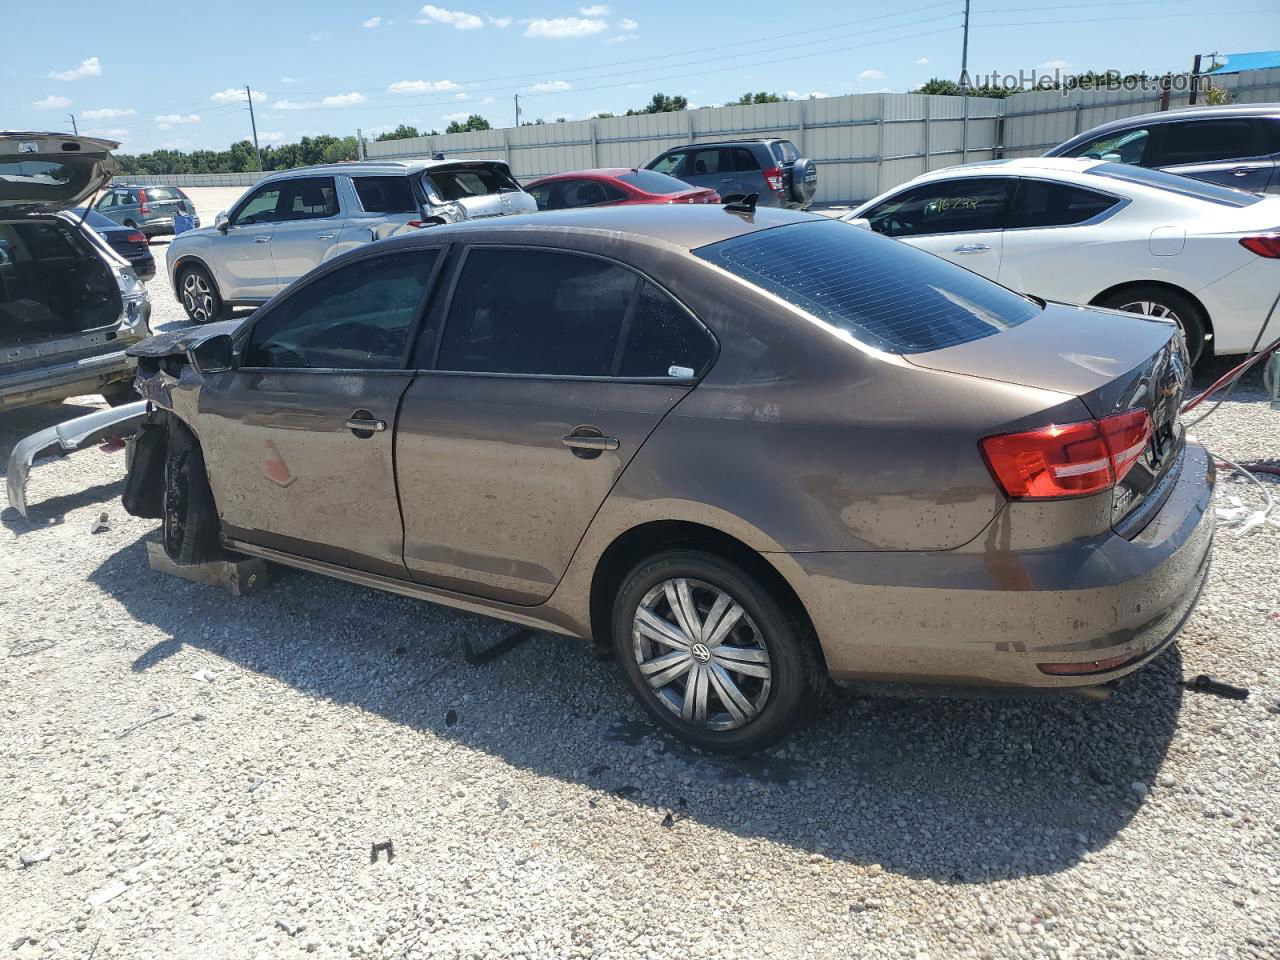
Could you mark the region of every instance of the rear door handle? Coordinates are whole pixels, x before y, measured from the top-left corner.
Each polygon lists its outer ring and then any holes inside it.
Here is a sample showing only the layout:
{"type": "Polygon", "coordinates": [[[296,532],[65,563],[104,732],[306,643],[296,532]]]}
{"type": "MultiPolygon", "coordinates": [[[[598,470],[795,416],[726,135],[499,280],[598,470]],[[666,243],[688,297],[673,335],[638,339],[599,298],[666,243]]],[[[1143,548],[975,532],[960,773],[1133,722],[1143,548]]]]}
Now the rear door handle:
{"type": "Polygon", "coordinates": [[[591,435],[577,435],[571,434],[562,438],[562,442],[566,447],[576,450],[582,450],[599,452],[617,450],[621,444],[617,438],[591,435]]]}
{"type": "Polygon", "coordinates": [[[270,239],[270,235],[262,235],[253,237],[253,242],[258,243],[267,243],[270,239]]]}
{"type": "Polygon", "coordinates": [[[954,248],[953,252],[963,254],[977,253],[989,251],[991,247],[984,243],[965,243],[954,248]]]}
{"type": "Polygon", "coordinates": [[[1232,171],[1233,175],[1239,177],[1245,176],[1261,168],[1257,167],[1237,167],[1232,171]]]}
{"type": "Polygon", "coordinates": [[[345,421],[345,425],[356,437],[367,438],[371,437],[376,433],[384,432],[387,428],[386,421],[375,418],[368,410],[357,410],[345,421]]]}

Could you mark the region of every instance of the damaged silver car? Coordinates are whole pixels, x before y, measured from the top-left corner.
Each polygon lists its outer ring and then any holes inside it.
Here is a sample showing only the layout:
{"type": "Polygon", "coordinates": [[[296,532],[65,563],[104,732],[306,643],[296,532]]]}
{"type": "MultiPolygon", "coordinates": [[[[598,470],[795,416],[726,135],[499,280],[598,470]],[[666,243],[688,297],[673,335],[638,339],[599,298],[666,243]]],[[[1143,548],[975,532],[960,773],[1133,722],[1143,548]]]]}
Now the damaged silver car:
{"type": "Polygon", "coordinates": [[[97,192],[119,168],[110,151],[119,145],[112,141],[50,133],[1,133],[0,146],[0,410],[98,392],[112,405],[138,399],[133,387],[134,361],[125,355],[125,347],[148,336],[149,296],[130,265],[69,210],[97,192]]]}

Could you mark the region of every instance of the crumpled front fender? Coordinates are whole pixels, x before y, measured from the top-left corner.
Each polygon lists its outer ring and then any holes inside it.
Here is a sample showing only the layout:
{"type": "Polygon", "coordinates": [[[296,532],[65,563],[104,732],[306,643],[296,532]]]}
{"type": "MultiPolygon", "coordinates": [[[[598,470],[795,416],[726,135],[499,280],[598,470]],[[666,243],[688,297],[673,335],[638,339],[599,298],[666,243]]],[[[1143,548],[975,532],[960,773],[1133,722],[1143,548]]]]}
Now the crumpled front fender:
{"type": "Polygon", "coordinates": [[[83,448],[111,436],[124,436],[136,429],[147,417],[147,400],[98,411],[60,423],[25,438],[16,444],[12,450],[8,464],[7,487],[8,502],[26,519],[27,513],[25,494],[26,483],[32,464],[37,458],[52,453],[69,453],[83,448]]]}

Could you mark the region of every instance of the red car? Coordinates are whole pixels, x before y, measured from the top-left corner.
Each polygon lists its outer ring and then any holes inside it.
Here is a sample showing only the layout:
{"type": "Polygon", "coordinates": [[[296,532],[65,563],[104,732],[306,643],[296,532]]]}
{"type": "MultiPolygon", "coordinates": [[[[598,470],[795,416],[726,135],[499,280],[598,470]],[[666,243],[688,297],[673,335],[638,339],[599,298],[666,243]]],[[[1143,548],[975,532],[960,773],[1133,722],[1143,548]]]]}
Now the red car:
{"type": "Polygon", "coordinates": [[[714,190],[695,186],[667,175],[644,169],[620,168],[602,168],[551,175],[531,182],[525,188],[536,200],[539,210],[552,210],[591,206],[667,203],[719,203],[721,198],[714,190]]]}

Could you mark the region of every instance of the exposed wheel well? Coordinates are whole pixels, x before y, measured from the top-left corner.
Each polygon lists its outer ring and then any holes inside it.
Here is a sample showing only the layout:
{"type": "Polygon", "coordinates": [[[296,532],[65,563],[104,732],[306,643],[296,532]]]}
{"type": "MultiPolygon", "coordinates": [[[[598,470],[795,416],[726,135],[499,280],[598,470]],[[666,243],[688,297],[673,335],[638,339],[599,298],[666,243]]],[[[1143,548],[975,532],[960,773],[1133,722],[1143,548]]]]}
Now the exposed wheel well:
{"type": "Polygon", "coordinates": [[[622,580],[637,563],[661,551],[677,547],[703,550],[735,563],[761,581],[802,628],[802,633],[809,638],[825,666],[825,658],[808,614],[800,600],[784,577],[755,550],[733,537],[713,528],[686,521],[656,521],[637,526],[623,533],[604,551],[595,569],[590,590],[590,614],[592,637],[597,645],[608,646],[612,601],[622,580]]]}
{"type": "Polygon", "coordinates": [[[1198,309],[1205,326],[1206,340],[1204,347],[1206,354],[1213,349],[1213,326],[1212,319],[1201,301],[1190,292],[1174,284],[1166,282],[1146,280],[1137,280],[1117,284],[1102,291],[1089,301],[1089,305],[1098,305],[1104,300],[1115,294],[1127,289],[1139,287],[1154,287],[1166,289],[1190,300],[1198,309]]]}

